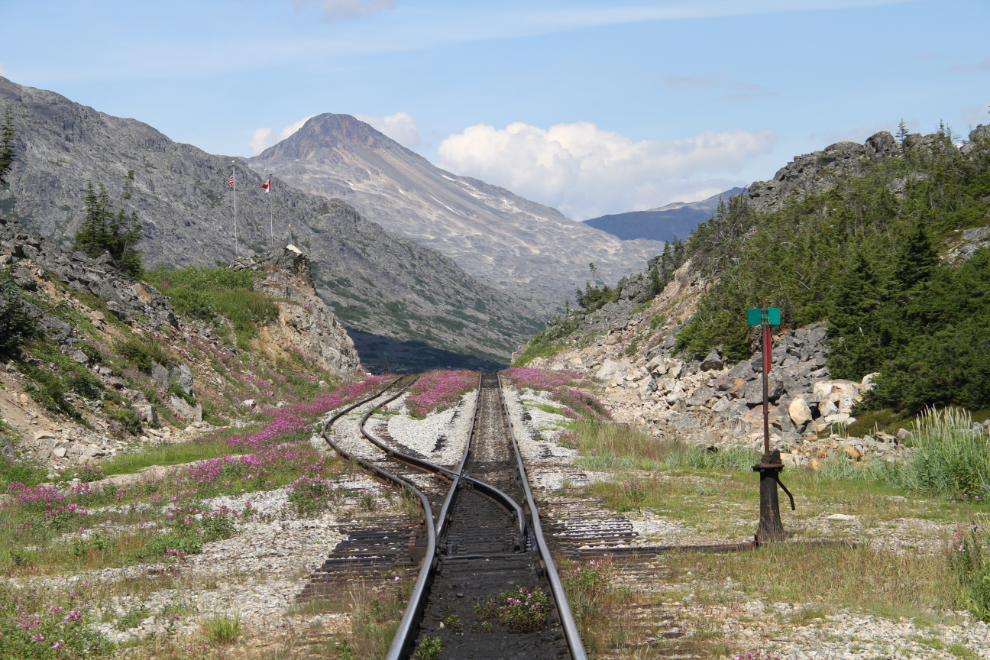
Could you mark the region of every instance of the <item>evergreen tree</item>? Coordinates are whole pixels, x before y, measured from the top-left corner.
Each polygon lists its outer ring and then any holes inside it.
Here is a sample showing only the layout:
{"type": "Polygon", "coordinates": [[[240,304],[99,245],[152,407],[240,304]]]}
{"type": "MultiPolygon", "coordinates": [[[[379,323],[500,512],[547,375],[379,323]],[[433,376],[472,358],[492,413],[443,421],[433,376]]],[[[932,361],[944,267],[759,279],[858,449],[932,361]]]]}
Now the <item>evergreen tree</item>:
{"type": "Polygon", "coordinates": [[[909,132],[903,119],[899,122],[898,130],[896,136],[899,143],[903,145],[909,134],[909,132]]]}
{"type": "Polygon", "coordinates": [[[927,280],[935,271],[939,264],[938,254],[927,232],[923,223],[919,221],[915,225],[905,244],[897,256],[895,267],[895,277],[903,290],[910,289],[921,282],[927,280]]]}
{"type": "Polygon", "coordinates": [[[663,289],[664,284],[661,278],[658,267],[654,266],[651,270],[650,275],[650,285],[651,295],[654,296],[658,295],[663,289]]]}
{"type": "Polygon", "coordinates": [[[95,190],[89,181],[85,200],[86,210],[85,217],[74,238],[73,249],[83,252],[93,259],[108,251],[117,267],[133,276],[139,275],[143,269],[141,253],[136,247],[140,240],[141,224],[135,211],[128,217],[123,208],[114,212],[108,193],[102,183],[98,184],[99,192],[95,190]]]}
{"type": "Polygon", "coordinates": [[[16,157],[14,146],[15,131],[13,125],[13,115],[11,106],[9,103],[6,107],[3,123],[0,127],[0,187],[7,186],[7,175],[16,157]]]}
{"type": "Polygon", "coordinates": [[[828,333],[831,345],[830,362],[833,376],[858,380],[868,373],[878,370],[883,361],[883,349],[889,341],[883,321],[882,308],[886,298],[884,288],[867,257],[861,252],[857,251],[850,266],[841,274],[831,294],[828,333]]]}

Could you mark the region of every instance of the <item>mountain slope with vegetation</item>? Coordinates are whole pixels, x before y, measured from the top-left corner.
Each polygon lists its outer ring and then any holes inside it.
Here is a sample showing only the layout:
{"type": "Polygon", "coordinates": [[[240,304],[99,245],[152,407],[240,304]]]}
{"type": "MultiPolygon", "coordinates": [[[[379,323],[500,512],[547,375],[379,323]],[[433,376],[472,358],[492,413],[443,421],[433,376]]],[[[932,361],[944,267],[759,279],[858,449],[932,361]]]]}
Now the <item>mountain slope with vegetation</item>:
{"type": "Polygon", "coordinates": [[[262,194],[262,177],[237,159],[208,154],[195,147],[174,142],[154,128],[135,120],[114,117],[75,103],[55,93],[21,86],[0,77],[0,108],[11,107],[15,157],[7,177],[8,188],[0,192],[0,212],[65,245],[97,220],[97,230],[120,214],[126,221],[121,235],[134,231],[134,213],[140,226],[138,243],[146,267],[214,266],[230,262],[236,254],[232,188],[227,183],[233,170],[237,188],[237,254],[262,254],[275,244],[293,243],[310,253],[316,290],[342,320],[358,330],[505,362],[512,348],[535,329],[529,313],[508,295],[479,283],[447,257],[416,243],[393,237],[342,201],[308,194],[288,185],[278,185],[274,193],[275,237],[271,237],[269,198],[262,194]],[[92,182],[97,204],[86,204],[92,182]],[[98,207],[105,211],[98,219],[86,210],[98,207]]]}
{"type": "MultiPolygon", "coordinates": [[[[990,249],[976,249],[960,266],[950,258],[952,248],[962,240],[965,231],[990,225],[990,128],[978,127],[961,149],[954,145],[947,128],[929,136],[905,135],[898,145],[888,133],[870,139],[887,144],[886,156],[863,159],[860,171],[839,173],[831,186],[807,191],[796,189],[776,209],[761,213],[742,203],[733,204],[698,228],[687,244],[687,253],[702,274],[719,280],[701,299],[696,315],[678,337],[678,348],[702,356],[718,345],[734,359],[749,355],[755,344],[744,313],[747,307],[781,307],[783,330],[827,320],[832,351],[828,360],[834,376],[857,380],[872,372],[879,372],[871,403],[916,412],[926,405],[958,404],[974,409],[990,407],[990,305],[990,249]]],[[[818,170],[817,182],[831,175],[827,170],[818,170]]]]}
{"type": "Polygon", "coordinates": [[[601,334],[634,321],[664,331],[640,336],[630,355],[666,344],[687,363],[700,363],[714,353],[729,364],[748,359],[758,348],[757,333],[747,325],[746,308],[769,306],[782,308],[781,335],[811,324],[822,324],[828,336],[827,363],[831,377],[856,381],[879,371],[862,406],[888,409],[898,415],[911,415],[928,405],[960,405],[976,411],[990,408],[990,305],[990,165],[990,127],[980,126],[971,132],[969,141],[956,145],[947,127],[931,135],[879,133],[863,144],[839,143],[821,152],[798,157],[768,182],[753,182],[749,195],[734,198],[694,231],[686,243],[650,262],[650,269],[611,288],[601,283],[578,290],[579,307],[553,321],[519,353],[521,362],[601,340],[601,334]],[[657,284],[691,292],[691,308],[678,307],[677,319],[661,318],[646,310],[659,288],[657,284]],[[686,263],[681,280],[671,283],[670,271],[686,263]]]}

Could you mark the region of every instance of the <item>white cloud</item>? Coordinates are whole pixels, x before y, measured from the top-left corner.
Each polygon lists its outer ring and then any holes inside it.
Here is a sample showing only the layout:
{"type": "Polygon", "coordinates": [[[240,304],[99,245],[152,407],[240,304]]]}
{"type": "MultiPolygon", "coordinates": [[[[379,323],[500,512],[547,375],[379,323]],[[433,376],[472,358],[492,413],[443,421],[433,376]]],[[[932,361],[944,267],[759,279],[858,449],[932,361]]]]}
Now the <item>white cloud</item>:
{"type": "Polygon", "coordinates": [[[397,142],[410,149],[417,149],[421,144],[418,125],[413,117],[407,113],[401,111],[394,114],[380,117],[360,114],[353,115],[358,119],[367,123],[379,131],[397,142]]]}
{"type": "Polygon", "coordinates": [[[357,17],[369,16],[395,7],[395,0],[292,0],[293,4],[298,8],[308,4],[318,3],[320,11],[329,21],[357,17]]]}
{"type": "Polygon", "coordinates": [[[309,115],[301,119],[286,126],[277,134],[270,128],[264,127],[255,130],[252,140],[247,144],[252,150],[254,155],[258,155],[263,151],[268,148],[287,138],[296,132],[310,119],[317,115],[309,115]]]}
{"type": "Polygon", "coordinates": [[[518,194],[555,207],[574,219],[585,219],[604,214],[657,207],[673,201],[696,199],[725,190],[730,181],[717,175],[738,170],[753,156],[770,151],[776,136],[769,130],[753,133],[743,131],[716,133],[707,131],[693,137],[672,141],[634,141],[618,133],[602,130],[592,123],[557,124],[546,130],[517,122],[502,130],[485,125],[472,126],[445,139],[438,148],[441,164],[457,173],[476,177],[507,188],[518,194]]]}
{"type": "Polygon", "coordinates": [[[0,75],[5,76],[9,73],[9,71],[4,62],[0,62],[0,75]]]}

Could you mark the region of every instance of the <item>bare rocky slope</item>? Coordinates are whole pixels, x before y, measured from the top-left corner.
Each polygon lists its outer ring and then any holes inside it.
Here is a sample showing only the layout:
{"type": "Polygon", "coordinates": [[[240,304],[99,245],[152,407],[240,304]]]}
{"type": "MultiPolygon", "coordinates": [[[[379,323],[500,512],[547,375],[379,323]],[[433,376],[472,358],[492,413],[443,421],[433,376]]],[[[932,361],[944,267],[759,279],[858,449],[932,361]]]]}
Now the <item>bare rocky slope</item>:
{"type": "Polygon", "coordinates": [[[663,251],[663,243],[645,240],[625,241],[580,222],[570,221],[558,211],[520,197],[504,189],[479,180],[446,172],[352,116],[326,113],[310,119],[298,132],[246,162],[258,173],[274,176],[310,193],[341,199],[390,232],[434,249],[450,257],[473,276],[528,303],[535,314],[545,318],[546,305],[558,306],[573,293],[576,284],[588,279],[588,263],[594,262],[602,276],[610,283],[642,269],[648,259],[663,251]]]}
{"type": "MultiPolygon", "coordinates": [[[[0,211],[62,244],[69,242],[83,218],[86,181],[104,184],[118,209],[127,184],[132,191],[123,204],[128,213],[136,210],[143,225],[141,245],[146,266],[209,266],[229,262],[234,256],[232,190],[226,183],[233,167],[237,182],[238,252],[242,255],[259,254],[271,248],[268,200],[262,193],[260,175],[230,157],[208,154],[191,145],[176,143],[150,126],[135,120],[113,117],[71,101],[55,93],[21,86],[0,77],[0,108],[10,103],[14,116],[17,158],[9,175],[10,191],[0,193],[0,211]]],[[[307,251],[313,264],[315,289],[341,319],[358,330],[403,341],[420,341],[440,348],[504,362],[513,347],[534,330],[527,311],[506,294],[481,284],[443,255],[415,243],[393,237],[342,201],[312,195],[282,184],[276,191],[276,244],[294,243],[307,251]]]]}

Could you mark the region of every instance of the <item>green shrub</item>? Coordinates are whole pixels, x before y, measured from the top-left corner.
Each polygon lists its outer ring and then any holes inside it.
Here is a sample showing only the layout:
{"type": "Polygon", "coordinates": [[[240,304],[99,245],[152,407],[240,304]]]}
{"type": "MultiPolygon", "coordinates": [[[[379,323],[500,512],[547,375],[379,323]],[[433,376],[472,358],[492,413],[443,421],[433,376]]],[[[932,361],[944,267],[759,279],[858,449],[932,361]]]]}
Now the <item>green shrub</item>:
{"type": "Polygon", "coordinates": [[[0,356],[15,355],[19,352],[22,343],[34,334],[36,326],[23,299],[21,290],[6,271],[0,271],[0,356]]]}
{"type": "Polygon", "coordinates": [[[24,387],[33,399],[44,408],[53,412],[62,412],[77,420],[83,419],[76,410],[64,397],[67,390],[66,385],[56,373],[46,371],[28,362],[22,361],[16,363],[18,370],[32,381],[24,387]]]}
{"type": "Polygon", "coordinates": [[[414,660],[436,660],[440,657],[440,653],[442,649],[442,641],[440,637],[425,637],[419,646],[414,656],[414,660]]]}
{"type": "Polygon", "coordinates": [[[204,514],[201,523],[201,537],[204,542],[209,542],[227,539],[234,535],[235,530],[235,526],[232,513],[228,510],[223,509],[216,511],[204,514]]]}
{"type": "Polygon", "coordinates": [[[104,656],[111,652],[112,646],[104,637],[89,627],[90,609],[85,596],[74,589],[67,595],[51,595],[38,588],[21,590],[8,583],[0,584],[0,657],[21,660],[48,660],[52,658],[76,658],[104,656]]]}
{"type": "Polygon", "coordinates": [[[142,338],[144,339],[133,338],[115,343],[114,349],[119,354],[123,356],[141,371],[150,372],[152,367],[152,361],[167,367],[174,363],[172,356],[160,340],[154,337],[142,338]]]}
{"type": "Polygon", "coordinates": [[[133,409],[113,407],[108,407],[105,411],[107,416],[123,425],[126,431],[132,435],[139,435],[142,431],[142,422],[141,418],[133,409]]]}
{"type": "Polygon", "coordinates": [[[537,631],[546,627],[548,615],[551,608],[549,598],[539,587],[531,591],[522,586],[518,586],[514,591],[501,591],[497,599],[491,597],[483,604],[475,604],[475,611],[481,619],[486,620],[495,618],[511,632],[520,633],[537,631]]]}
{"type": "Polygon", "coordinates": [[[195,535],[180,535],[173,533],[166,533],[158,536],[151,540],[146,547],[145,556],[150,559],[160,558],[171,550],[173,550],[187,554],[201,554],[203,544],[202,539],[195,535]]]}
{"type": "Polygon", "coordinates": [[[247,341],[257,335],[257,327],[278,317],[278,307],[268,296],[254,290],[254,284],[260,274],[249,271],[234,271],[222,268],[190,268],[169,271],[161,268],[145,272],[146,279],[169,297],[176,311],[206,321],[217,321],[219,316],[225,318],[231,323],[240,346],[246,349],[247,341]]]}

